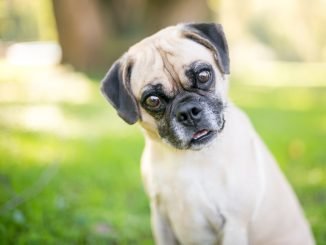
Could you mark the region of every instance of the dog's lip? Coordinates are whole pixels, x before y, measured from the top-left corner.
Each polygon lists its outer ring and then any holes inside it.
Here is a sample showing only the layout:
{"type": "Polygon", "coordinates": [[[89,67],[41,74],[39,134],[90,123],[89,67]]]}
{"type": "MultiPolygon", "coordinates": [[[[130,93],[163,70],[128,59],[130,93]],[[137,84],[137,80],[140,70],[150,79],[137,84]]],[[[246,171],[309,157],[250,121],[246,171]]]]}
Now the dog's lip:
{"type": "Polygon", "coordinates": [[[204,137],[210,133],[210,131],[206,129],[201,129],[203,130],[200,130],[193,134],[192,138],[193,140],[197,140],[203,137],[204,137]]]}
{"type": "Polygon", "coordinates": [[[208,142],[216,135],[217,131],[213,130],[203,129],[196,132],[191,139],[190,144],[193,145],[204,144],[208,142]]]}

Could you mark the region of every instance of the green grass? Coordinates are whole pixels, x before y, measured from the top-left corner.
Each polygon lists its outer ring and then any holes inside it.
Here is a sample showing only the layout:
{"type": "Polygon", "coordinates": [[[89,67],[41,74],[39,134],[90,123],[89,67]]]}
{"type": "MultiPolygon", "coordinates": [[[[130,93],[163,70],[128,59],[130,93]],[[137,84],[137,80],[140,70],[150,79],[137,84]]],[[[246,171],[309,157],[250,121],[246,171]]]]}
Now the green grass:
{"type": "MultiPolygon", "coordinates": [[[[149,205],[142,186],[139,168],[139,161],[144,142],[138,126],[126,126],[100,96],[98,92],[98,84],[89,82],[91,96],[86,103],[71,103],[67,102],[50,103],[40,101],[0,102],[0,111],[8,113],[37,105],[52,105],[60,111],[64,118],[65,133],[60,134],[60,130],[39,130],[27,128],[20,122],[14,123],[0,120],[0,244],[153,244],[149,218],[149,205]]],[[[253,87],[235,84],[230,92],[233,100],[248,113],[258,131],[279,162],[281,167],[296,190],[319,244],[325,244],[326,232],[326,88],[275,88],[253,87]]]]}

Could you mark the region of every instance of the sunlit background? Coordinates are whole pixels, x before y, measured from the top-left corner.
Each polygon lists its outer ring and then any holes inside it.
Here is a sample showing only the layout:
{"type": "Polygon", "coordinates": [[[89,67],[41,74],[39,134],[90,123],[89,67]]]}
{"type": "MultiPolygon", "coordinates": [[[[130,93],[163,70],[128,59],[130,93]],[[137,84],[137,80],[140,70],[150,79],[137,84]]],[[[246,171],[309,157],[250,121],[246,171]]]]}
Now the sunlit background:
{"type": "Polygon", "coordinates": [[[229,43],[231,54],[230,94],[233,101],[247,112],[255,127],[279,162],[280,166],[293,186],[305,210],[318,244],[326,244],[326,25],[326,0],[290,0],[211,0],[205,1],[185,0],[0,0],[0,244],[86,244],[153,244],[150,227],[148,202],[143,190],[139,170],[139,163],[143,142],[138,126],[128,126],[120,119],[99,93],[99,81],[113,62],[132,44],[168,25],[188,21],[215,21],[223,24],[229,43]]]}

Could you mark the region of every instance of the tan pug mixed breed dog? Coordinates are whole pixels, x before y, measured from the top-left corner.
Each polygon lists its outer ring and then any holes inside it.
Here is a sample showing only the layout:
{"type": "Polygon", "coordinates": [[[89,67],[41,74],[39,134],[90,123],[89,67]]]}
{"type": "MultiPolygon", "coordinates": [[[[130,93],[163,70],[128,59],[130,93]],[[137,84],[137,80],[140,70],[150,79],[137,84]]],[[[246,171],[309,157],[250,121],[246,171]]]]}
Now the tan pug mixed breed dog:
{"type": "Polygon", "coordinates": [[[207,245],[212,244],[235,245],[307,245],[314,244],[310,229],[295,195],[272,157],[256,133],[246,115],[227,100],[229,61],[228,46],[221,25],[206,23],[179,24],[166,28],[131,47],[111,68],[102,82],[102,93],[115,108],[122,119],[131,124],[139,122],[144,131],[145,143],[141,167],[144,185],[150,200],[153,233],[157,244],[167,245],[174,244],[190,244],[207,245]]]}

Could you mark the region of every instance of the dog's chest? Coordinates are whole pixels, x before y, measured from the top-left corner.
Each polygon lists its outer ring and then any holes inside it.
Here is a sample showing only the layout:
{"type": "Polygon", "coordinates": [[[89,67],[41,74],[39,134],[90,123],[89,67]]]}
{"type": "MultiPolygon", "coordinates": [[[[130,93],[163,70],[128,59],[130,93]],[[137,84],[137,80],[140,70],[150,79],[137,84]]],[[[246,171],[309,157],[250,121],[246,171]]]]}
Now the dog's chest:
{"type": "MultiPolygon", "coordinates": [[[[180,159],[169,159],[170,166],[163,164],[156,164],[155,168],[150,169],[148,175],[145,173],[145,182],[151,201],[170,222],[174,231],[179,239],[186,244],[190,243],[195,244],[216,244],[220,238],[221,233],[225,222],[225,218],[221,212],[219,204],[223,202],[223,196],[219,196],[218,193],[225,193],[217,189],[223,188],[223,183],[217,183],[216,179],[223,182],[224,176],[223,170],[210,167],[208,162],[202,162],[202,167],[195,164],[180,161],[180,159]],[[215,178],[218,171],[219,178],[215,178]],[[179,162],[173,163],[175,161],[179,162]]],[[[184,161],[188,159],[182,159],[184,161]]]]}

